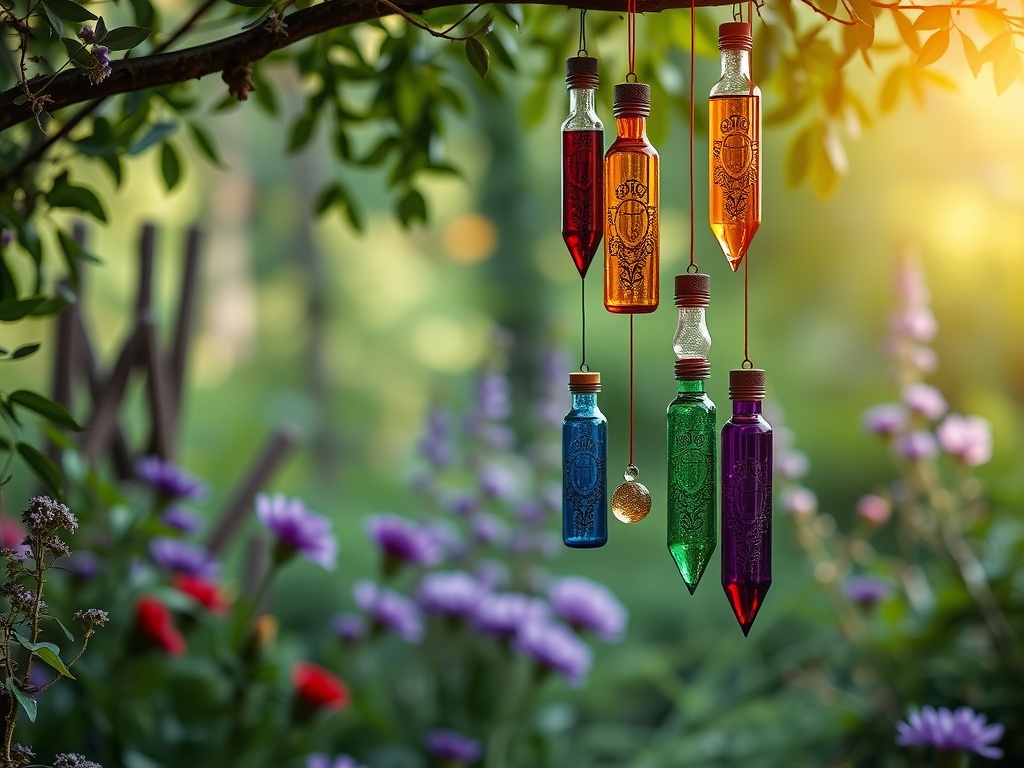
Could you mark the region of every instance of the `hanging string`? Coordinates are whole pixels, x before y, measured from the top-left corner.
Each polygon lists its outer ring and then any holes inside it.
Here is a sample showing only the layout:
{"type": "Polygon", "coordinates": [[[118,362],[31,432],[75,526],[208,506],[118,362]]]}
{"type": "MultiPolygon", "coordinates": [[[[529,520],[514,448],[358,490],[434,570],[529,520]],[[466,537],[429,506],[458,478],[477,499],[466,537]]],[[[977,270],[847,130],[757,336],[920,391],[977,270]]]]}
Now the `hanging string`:
{"type": "Polygon", "coordinates": [[[578,51],[577,56],[588,56],[586,42],[585,19],[587,11],[586,9],[581,9],[580,14],[579,48],[578,51]]]}
{"type": "MultiPolygon", "coordinates": [[[[747,369],[755,367],[749,356],[749,336],[748,332],[749,302],[749,268],[750,258],[748,252],[744,261],[744,359],[741,367],[747,369]]],[[[754,97],[754,58],[751,54],[750,61],[750,88],[749,95],[753,100],[755,124],[760,125],[760,100],[754,97]]],[[[753,35],[752,18],[753,4],[752,0],[748,0],[747,7],[748,22],[751,26],[751,35],[753,35]]],[[[759,154],[762,148],[758,146],[759,154]]],[[[761,162],[760,156],[757,162],[761,162]]]]}
{"type": "Polygon", "coordinates": [[[629,459],[627,472],[631,469],[635,469],[634,460],[634,321],[634,315],[630,313],[629,366],[629,459]]]}
{"type": "Polygon", "coordinates": [[[742,7],[741,3],[737,2],[733,4],[733,22],[742,22],[742,7]]]}
{"type": "Polygon", "coordinates": [[[580,367],[580,371],[586,372],[590,370],[586,360],[586,316],[585,309],[586,305],[585,294],[585,278],[581,278],[581,311],[582,359],[580,367]]]}
{"type": "Polygon", "coordinates": [[[695,194],[694,155],[695,113],[695,0],[691,0],[690,11],[690,64],[689,157],[689,216],[690,222],[689,235],[690,263],[687,269],[689,273],[700,272],[695,263],[695,205],[694,200],[695,194]]]}
{"type": "Polygon", "coordinates": [[[629,70],[626,77],[626,82],[637,82],[637,76],[635,72],[635,21],[637,0],[627,0],[627,20],[628,42],[628,66],[629,70]]]}

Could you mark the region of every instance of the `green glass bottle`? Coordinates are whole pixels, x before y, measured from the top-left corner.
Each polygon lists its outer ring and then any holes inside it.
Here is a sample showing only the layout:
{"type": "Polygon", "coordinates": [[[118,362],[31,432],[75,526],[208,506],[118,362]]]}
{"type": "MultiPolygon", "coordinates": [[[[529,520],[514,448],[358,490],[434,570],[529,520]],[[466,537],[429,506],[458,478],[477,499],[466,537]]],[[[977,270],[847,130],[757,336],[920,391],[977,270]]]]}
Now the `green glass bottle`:
{"type": "Polygon", "coordinates": [[[716,447],[717,431],[715,406],[705,392],[704,381],[711,375],[707,358],[712,342],[704,319],[710,296],[708,275],[700,274],[676,275],[675,297],[679,320],[673,343],[676,360],[677,395],[667,410],[667,500],[667,546],[691,594],[696,588],[716,547],[716,488],[716,447]]]}

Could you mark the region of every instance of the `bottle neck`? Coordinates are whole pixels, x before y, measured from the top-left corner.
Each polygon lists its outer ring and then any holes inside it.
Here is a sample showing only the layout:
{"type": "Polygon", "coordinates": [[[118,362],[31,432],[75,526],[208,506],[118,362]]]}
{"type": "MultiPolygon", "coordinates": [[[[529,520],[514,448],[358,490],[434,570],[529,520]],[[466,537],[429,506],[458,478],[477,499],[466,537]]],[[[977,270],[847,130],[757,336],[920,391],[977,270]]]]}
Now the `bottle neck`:
{"type": "Polygon", "coordinates": [[[743,49],[726,49],[721,51],[721,71],[723,79],[730,76],[739,76],[750,80],[750,52],[743,49]]]}
{"type": "Polygon", "coordinates": [[[756,417],[761,415],[763,402],[760,400],[733,400],[733,416],[746,417],[756,417]]]}
{"type": "Polygon", "coordinates": [[[569,99],[570,114],[582,115],[583,114],[596,117],[596,93],[595,89],[577,88],[568,89],[569,99]]]}
{"type": "Polygon", "coordinates": [[[594,411],[597,407],[597,393],[589,392],[571,392],[572,410],[589,411],[594,411]]]}
{"type": "Polygon", "coordinates": [[[701,379],[695,380],[677,380],[677,390],[678,394],[683,394],[690,393],[701,394],[705,393],[705,382],[701,379]]]}
{"type": "Polygon", "coordinates": [[[624,116],[620,117],[616,117],[616,126],[618,138],[636,139],[646,140],[646,118],[635,116],[624,116]]]}

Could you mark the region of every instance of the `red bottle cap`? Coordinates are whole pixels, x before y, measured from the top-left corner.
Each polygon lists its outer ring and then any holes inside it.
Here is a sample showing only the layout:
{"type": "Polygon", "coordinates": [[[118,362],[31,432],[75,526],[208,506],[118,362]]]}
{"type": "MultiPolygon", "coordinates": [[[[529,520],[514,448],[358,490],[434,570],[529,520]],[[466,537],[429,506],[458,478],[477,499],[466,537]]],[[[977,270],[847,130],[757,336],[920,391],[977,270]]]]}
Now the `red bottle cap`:
{"type": "Polygon", "coordinates": [[[566,59],[566,89],[597,89],[599,84],[598,67],[598,58],[578,56],[566,59]]]}
{"type": "Polygon", "coordinates": [[[570,392],[578,393],[599,392],[601,388],[600,372],[595,372],[587,371],[585,372],[570,372],[568,386],[570,392]]]}
{"type": "Polygon", "coordinates": [[[710,364],[706,358],[684,358],[675,361],[675,379],[682,381],[690,381],[710,378],[710,364]]]}
{"type": "Polygon", "coordinates": [[[647,117],[650,112],[650,86],[644,83],[634,82],[618,83],[614,86],[613,113],[615,117],[647,117]]]}
{"type": "Polygon", "coordinates": [[[708,275],[701,273],[684,273],[675,275],[675,305],[679,308],[695,308],[708,307],[710,303],[710,279],[708,275]]]}
{"type": "Polygon", "coordinates": [[[751,51],[753,46],[752,29],[750,22],[728,22],[720,25],[719,34],[719,46],[720,50],[735,50],[737,49],[751,51]]]}

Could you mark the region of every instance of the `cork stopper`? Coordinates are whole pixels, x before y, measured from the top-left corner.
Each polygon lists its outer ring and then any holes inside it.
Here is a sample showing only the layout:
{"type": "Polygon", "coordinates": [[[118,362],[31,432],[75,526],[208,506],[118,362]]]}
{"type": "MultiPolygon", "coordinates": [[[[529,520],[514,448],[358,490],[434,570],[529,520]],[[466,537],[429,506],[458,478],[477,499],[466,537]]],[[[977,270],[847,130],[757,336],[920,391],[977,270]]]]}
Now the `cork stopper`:
{"type": "Polygon", "coordinates": [[[710,276],[702,273],[684,273],[675,275],[675,305],[679,308],[693,308],[708,307],[710,303],[710,276]]]}
{"type": "Polygon", "coordinates": [[[765,396],[765,371],[761,369],[734,369],[729,371],[730,377],[729,395],[731,400],[763,400],[765,396]]]}
{"type": "Polygon", "coordinates": [[[676,360],[675,365],[675,378],[680,381],[689,381],[710,378],[710,364],[706,358],[685,358],[676,360]]]}
{"type": "Polygon", "coordinates": [[[650,112],[650,86],[644,83],[634,82],[618,83],[614,86],[613,113],[615,117],[647,117],[650,112]]]}
{"type": "Polygon", "coordinates": [[[575,393],[595,393],[601,391],[601,385],[600,372],[595,372],[588,371],[584,372],[570,372],[568,384],[569,391],[575,393]]]}
{"type": "Polygon", "coordinates": [[[598,58],[583,56],[577,56],[566,59],[566,89],[597,89],[599,84],[598,65],[598,58]]]}
{"type": "Polygon", "coordinates": [[[720,25],[719,32],[719,50],[752,50],[753,45],[752,30],[751,24],[747,22],[728,22],[720,25]]]}

